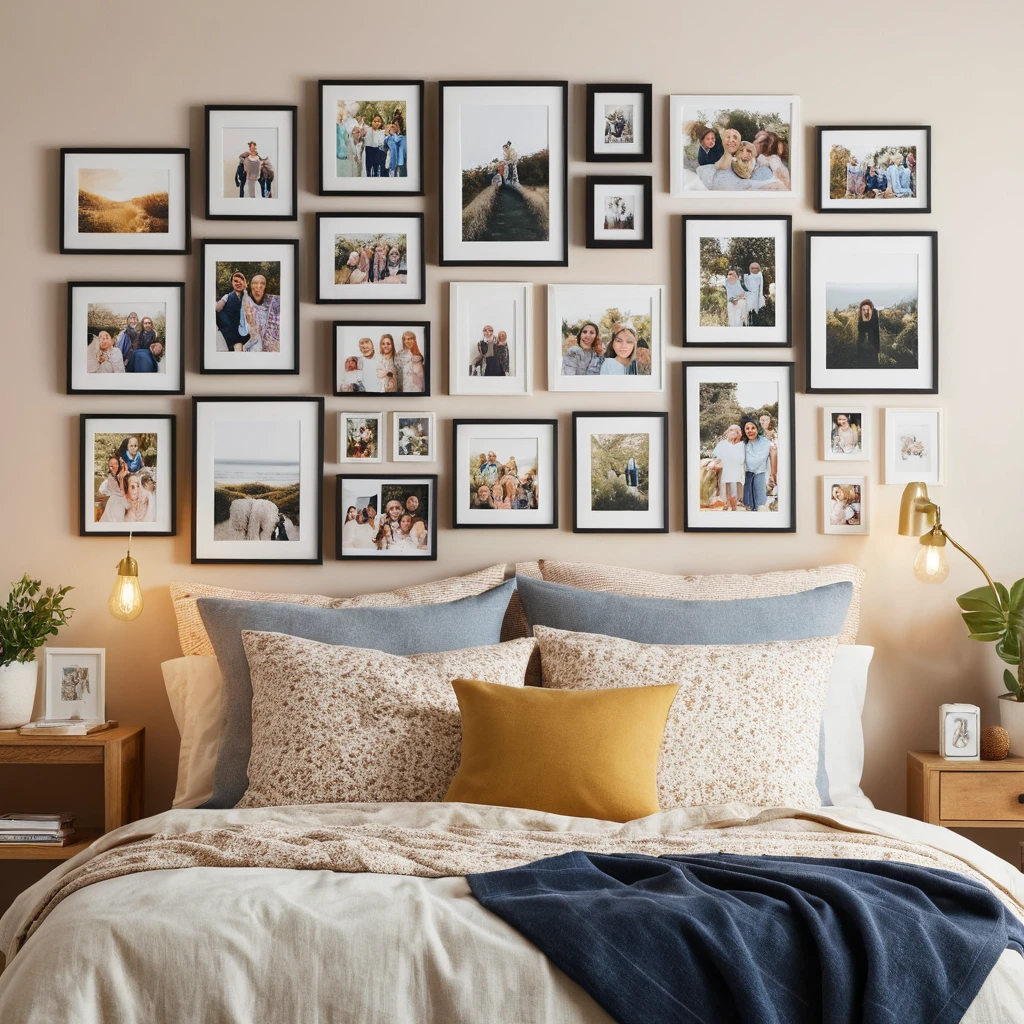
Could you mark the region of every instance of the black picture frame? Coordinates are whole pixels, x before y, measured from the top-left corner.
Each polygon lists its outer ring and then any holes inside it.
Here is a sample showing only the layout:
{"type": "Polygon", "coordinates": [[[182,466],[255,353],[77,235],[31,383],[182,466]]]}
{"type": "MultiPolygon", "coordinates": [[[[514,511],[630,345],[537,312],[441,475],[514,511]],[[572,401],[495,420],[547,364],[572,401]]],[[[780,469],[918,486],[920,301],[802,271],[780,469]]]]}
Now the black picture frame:
{"type": "MultiPolygon", "coordinates": [[[[430,334],[431,325],[429,320],[418,320],[412,321],[355,319],[332,321],[332,389],[335,396],[358,399],[393,399],[429,397],[431,393],[432,356],[430,334]],[[339,348],[338,329],[343,327],[391,328],[395,329],[414,328],[420,329],[423,337],[424,379],[425,390],[421,392],[369,392],[343,391],[339,390],[339,348]]],[[[400,338],[395,341],[396,353],[402,344],[400,338]]]]}
{"type": "Polygon", "coordinates": [[[453,471],[451,492],[452,506],[452,529],[557,529],[559,520],[558,483],[558,419],[475,418],[471,419],[454,419],[452,423],[451,446],[453,471]],[[550,479],[546,482],[552,493],[551,521],[532,523],[475,523],[459,522],[460,503],[458,498],[461,475],[457,464],[459,434],[460,428],[492,426],[503,426],[544,427],[551,431],[552,461],[550,479]]]}
{"type": "MultiPolygon", "coordinates": [[[[722,215],[708,214],[682,214],[681,246],[682,266],[681,288],[683,344],[688,348],[726,349],[731,348],[790,348],[793,344],[793,237],[792,214],[757,214],[727,213],[722,215]],[[690,268],[687,256],[687,225],[691,222],[728,221],[740,222],[753,221],[757,222],[778,221],[784,222],[786,226],[787,258],[786,263],[786,308],[785,339],[778,341],[745,341],[728,342],[694,341],[689,338],[687,290],[688,273],[690,268]]],[[[778,279],[778,262],[776,268],[776,284],[778,279]]]]}
{"type": "Polygon", "coordinates": [[[586,179],[586,247],[590,249],[653,249],[653,220],[652,199],[653,189],[651,176],[602,175],[600,176],[588,175],[586,179]],[[608,239],[596,239],[595,234],[597,221],[595,207],[595,193],[597,185],[611,185],[615,183],[643,187],[643,238],[623,241],[608,239]]]}
{"type": "MultiPolygon", "coordinates": [[[[299,266],[299,240],[266,238],[258,239],[230,238],[205,238],[200,243],[200,291],[198,332],[200,363],[200,374],[223,375],[297,375],[300,371],[299,303],[300,289],[299,266]],[[292,276],[294,283],[294,301],[288,318],[294,337],[294,365],[286,368],[215,368],[208,365],[206,318],[207,303],[215,301],[215,297],[206,295],[208,263],[208,251],[211,246],[234,246],[283,246],[291,248],[292,276]]],[[[281,322],[286,320],[282,309],[281,322]]]]}
{"type": "Polygon", "coordinates": [[[438,556],[437,532],[437,510],[438,474],[411,474],[378,472],[376,473],[342,473],[336,475],[336,515],[335,558],[339,561],[436,561],[438,556]],[[403,481],[426,481],[429,489],[430,507],[427,525],[430,538],[430,552],[426,554],[386,554],[382,553],[352,554],[343,554],[342,532],[346,510],[343,497],[344,481],[355,479],[375,480],[384,483],[403,481]]]}
{"type": "Polygon", "coordinates": [[[323,565],[323,511],[324,421],[325,399],[320,396],[274,396],[229,395],[225,396],[192,396],[191,515],[191,564],[204,564],[323,565]],[[315,533],[316,541],[316,555],[310,558],[273,559],[249,558],[197,557],[197,474],[199,447],[198,409],[202,403],[311,403],[317,408],[317,447],[315,480],[316,484],[315,498],[310,507],[316,510],[317,522],[315,533]]]}
{"type": "MultiPolygon", "coordinates": [[[[297,134],[298,122],[296,105],[255,104],[209,104],[204,107],[205,160],[204,165],[205,191],[205,219],[210,220],[239,221],[296,221],[298,217],[297,200],[297,134]],[[220,111],[271,111],[290,114],[292,125],[292,142],[289,165],[291,182],[290,199],[292,212],[288,214],[272,214],[255,216],[245,213],[233,214],[211,213],[212,190],[214,186],[210,171],[210,165],[212,156],[211,121],[211,114],[220,111]]],[[[281,162],[280,154],[278,154],[278,174],[281,162]]]]}
{"type": "Polygon", "coordinates": [[[426,291],[424,213],[420,212],[388,211],[376,211],[374,212],[360,212],[330,213],[320,212],[316,214],[315,259],[315,272],[316,304],[371,304],[375,305],[416,304],[424,304],[426,291]],[[419,222],[421,244],[418,263],[420,279],[420,287],[418,295],[411,297],[387,298],[388,288],[378,296],[376,291],[372,297],[360,296],[352,298],[324,297],[321,291],[321,248],[320,241],[322,225],[325,221],[340,219],[373,220],[383,218],[405,218],[419,222]]]}
{"type": "MultiPolygon", "coordinates": [[[[568,135],[568,108],[569,84],[567,80],[466,80],[445,80],[438,83],[439,194],[438,262],[440,266],[469,266],[492,267],[521,266],[568,266],[569,252],[569,211],[568,168],[569,158],[568,135]],[[562,252],[558,258],[537,260],[508,258],[500,259],[463,259],[448,257],[445,253],[445,225],[446,191],[444,167],[445,91],[452,88],[502,88],[515,89],[539,88],[561,89],[561,114],[562,120],[561,145],[564,156],[560,183],[565,199],[559,237],[562,252]]],[[[557,232],[550,231],[552,238],[557,232]]]]}
{"type": "Polygon", "coordinates": [[[318,170],[317,174],[318,196],[352,196],[367,195],[376,197],[397,196],[421,196],[425,195],[424,184],[424,103],[425,81],[416,79],[319,79],[317,88],[318,102],[318,118],[317,122],[318,136],[318,170]],[[418,97],[419,115],[417,119],[417,127],[420,141],[418,167],[419,189],[351,190],[327,188],[324,178],[325,150],[326,140],[323,133],[324,109],[324,93],[327,88],[349,86],[354,88],[391,86],[416,89],[418,97]]]}
{"type": "MultiPolygon", "coordinates": [[[[142,395],[183,395],[185,391],[184,379],[185,375],[184,359],[185,337],[185,282],[89,281],[69,281],[67,287],[67,357],[66,386],[67,394],[97,394],[127,396],[142,395]],[[175,388],[143,388],[127,390],[103,388],[82,388],[74,386],[74,328],[75,294],[76,289],[99,287],[162,288],[173,288],[178,290],[177,314],[180,327],[175,364],[179,385],[175,388]]],[[[140,375],[140,379],[148,379],[150,374],[140,375]]]]}
{"type": "MultiPolygon", "coordinates": [[[[191,213],[190,152],[188,148],[141,147],[62,147],[60,151],[60,205],[58,226],[59,236],[59,253],[64,254],[105,255],[188,255],[191,251],[191,213]],[[75,154],[106,154],[143,155],[166,154],[183,160],[183,243],[181,247],[158,247],[100,248],[69,245],[65,232],[67,173],[67,158],[75,154]]],[[[139,234],[126,234],[125,238],[139,238],[139,234]]]]}
{"type": "MultiPolygon", "coordinates": [[[[796,479],[795,381],[795,362],[791,361],[731,361],[727,361],[681,362],[682,386],[683,494],[684,532],[721,533],[795,533],[797,529],[796,479]],[[788,368],[789,382],[785,397],[780,390],[779,403],[788,398],[788,420],[791,425],[788,451],[791,468],[789,487],[789,503],[792,511],[790,525],[777,527],[717,527],[691,524],[689,509],[689,468],[690,452],[688,444],[689,425],[688,390],[687,376],[690,369],[706,369],[710,367],[722,367],[726,374],[732,367],[760,368],[788,368]]],[[[696,434],[699,455],[699,429],[696,434]]]]}
{"type": "Polygon", "coordinates": [[[586,125],[585,145],[587,162],[632,163],[651,163],[653,150],[652,141],[653,117],[652,102],[652,85],[648,83],[620,84],[607,84],[599,83],[586,85],[586,125]],[[597,153],[594,146],[594,136],[596,120],[595,111],[596,96],[602,93],[641,93],[644,99],[643,131],[644,135],[642,152],[635,154],[597,153]]]}
{"type": "Polygon", "coordinates": [[[670,532],[669,513],[669,460],[668,413],[661,411],[574,411],[572,415],[572,483],[573,507],[573,532],[593,534],[664,534],[670,532]],[[580,439],[578,426],[581,419],[605,419],[641,418],[656,420],[661,422],[663,456],[660,467],[663,486],[663,496],[661,512],[664,525],[660,527],[639,527],[619,528],[585,527],[579,525],[579,511],[577,498],[580,463],[578,449],[580,439]]]}
{"type": "Polygon", "coordinates": [[[928,214],[932,212],[932,141],[930,125],[824,125],[816,127],[815,146],[815,204],[817,212],[832,214],[928,214]],[[878,132],[883,131],[924,132],[927,156],[924,170],[926,201],[924,206],[908,207],[896,202],[871,202],[853,203],[848,207],[825,207],[825,187],[823,174],[825,163],[823,148],[824,135],[828,132],[878,132]]]}
{"type": "MultiPolygon", "coordinates": [[[[938,231],[806,231],[805,236],[805,326],[807,341],[805,356],[806,373],[805,384],[805,394],[871,394],[876,395],[937,394],[939,389],[939,349],[938,254],[938,231]],[[929,384],[926,388],[872,388],[859,386],[846,388],[822,387],[813,385],[813,371],[814,333],[811,313],[813,276],[813,246],[815,238],[854,238],[859,237],[917,237],[930,239],[932,271],[930,277],[932,296],[930,306],[933,328],[931,342],[931,354],[932,372],[929,384]]],[[[920,352],[921,340],[919,335],[918,342],[920,352]]]]}
{"type": "Polygon", "coordinates": [[[79,461],[79,536],[128,537],[177,536],[177,447],[176,416],[172,414],[130,413],[82,413],[79,417],[80,456],[79,461]],[[104,531],[88,530],[85,512],[87,481],[91,480],[93,465],[86,450],[87,425],[90,421],[136,419],[165,420],[169,423],[170,445],[171,451],[168,459],[170,483],[170,528],[166,530],[148,530],[140,532],[137,524],[131,529],[104,531]]]}

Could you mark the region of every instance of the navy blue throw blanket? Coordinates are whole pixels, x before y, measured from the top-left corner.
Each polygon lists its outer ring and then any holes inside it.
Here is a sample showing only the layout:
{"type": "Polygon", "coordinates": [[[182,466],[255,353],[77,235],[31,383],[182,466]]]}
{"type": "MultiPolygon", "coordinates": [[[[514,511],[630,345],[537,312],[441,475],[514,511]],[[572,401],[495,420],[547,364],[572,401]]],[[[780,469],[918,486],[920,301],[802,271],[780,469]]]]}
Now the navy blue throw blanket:
{"type": "Polygon", "coordinates": [[[988,889],[960,874],[898,862],[718,854],[698,856],[603,855],[573,852],[516,868],[468,876],[474,897],[535,944],[621,1024],[756,1022],[760,1024],[957,1024],[1003,951],[1011,947],[1024,952],[1024,927],[988,889]]]}

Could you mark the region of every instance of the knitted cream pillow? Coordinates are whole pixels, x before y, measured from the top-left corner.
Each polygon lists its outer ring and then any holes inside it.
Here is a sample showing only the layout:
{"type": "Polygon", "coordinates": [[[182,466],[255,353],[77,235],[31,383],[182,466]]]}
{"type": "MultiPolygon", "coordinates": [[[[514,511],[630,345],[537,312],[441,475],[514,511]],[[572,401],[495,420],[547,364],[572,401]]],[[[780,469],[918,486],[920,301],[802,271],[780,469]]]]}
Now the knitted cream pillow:
{"type": "Polygon", "coordinates": [[[680,684],[668,716],[658,762],[658,793],[661,810],[738,802],[765,807],[821,807],[816,783],[820,724],[833,661],[838,644],[836,637],[739,645],[650,645],[594,634],[567,632],[537,625],[535,634],[541,655],[544,688],[591,689],[680,684]]]}

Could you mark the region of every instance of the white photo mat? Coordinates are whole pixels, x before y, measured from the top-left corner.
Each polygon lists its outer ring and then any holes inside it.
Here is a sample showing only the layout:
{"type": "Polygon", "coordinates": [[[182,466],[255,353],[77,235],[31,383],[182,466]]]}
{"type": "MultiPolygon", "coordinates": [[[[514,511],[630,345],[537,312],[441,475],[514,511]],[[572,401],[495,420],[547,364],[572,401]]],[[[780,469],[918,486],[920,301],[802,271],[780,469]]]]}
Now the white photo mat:
{"type": "Polygon", "coordinates": [[[869,500],[867,492],[867,478],[863,476],[843,475],[827,475],[822,477],[823,531],[826,535],[849,536],[864,536],[869,534],[869,500]],[[860,520],[859,524],[853,525],[833,524],[831,520],[832,502],[832,488],[837,485],[842,487],[853,486],[859,489],[860,505],[858,516],[860,520]]]}
{"type": "Polygon", "coordinates": [[[391,461],[396,462],[432,463],[437,461],[437,449],[436,416],[434,412],[422,411],[393,411],[392,416],[392,454],[391,461]],[[399,449],[402,438],[403,421],[414,421],[427,421],[427,454],[421,455],[401,454],[399,449]]]}
{"type": "Polygon", "coordinates": [[[99,648],[84,649],[44,647],[44,687],[43,718],[52,721],[75,719],[105,719],[105,649],[99,648]],[[88,669],[88,693],[84,693],[84,688],[80,682],[76,690],[82,698],[78,700],[68,699],[70,688],[75,684],[69,679],[65,687],[64,672],[77,668],[88,669]]]}
{"type": "Polygon", "coordinates": [[[911,482],[921,482],[931,485],[943,485],[945,481],[945,414],[943,408],[886,408],[884,412],[885,458],[885,484],[904,485],[911,482]]]}
{"type": "Polygon", "coordinates": [[[361,412],[353,410],[340,412],[338,416],[338,463],[367,464],[382,463],[385,444],[384,412],[361,412]],[[377,455],[372,457],[348,457],[347,452],[347,432],[349,420],[372,420],[376,422],[376,435],[377,455]]]}
{"type": "Polygon", "coordinates": [[[450,283],[450,309],[449,394],[504,395],[532,395],[532,284],[520,282],[506,283],[454,283],[450,283]],[[508,335],[510,368],[508,377],[471,376],[470,364],[478,353],[477,344],[481,340],[483,326],[492,326],[496,337],[498,330],[505,330],[508,335]],[[512,324],[512,331],[501,324],[512,324]]]}

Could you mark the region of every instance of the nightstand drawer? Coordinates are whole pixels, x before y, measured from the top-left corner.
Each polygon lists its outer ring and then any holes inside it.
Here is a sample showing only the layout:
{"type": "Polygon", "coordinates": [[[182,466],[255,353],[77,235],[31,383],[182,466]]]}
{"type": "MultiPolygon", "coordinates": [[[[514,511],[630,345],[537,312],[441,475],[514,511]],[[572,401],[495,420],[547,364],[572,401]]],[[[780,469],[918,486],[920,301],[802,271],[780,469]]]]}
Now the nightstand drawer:
{"type": "Polygon", "coordinates": [[[1024,804],[1017,799],[1024,793],[1024,771],[1009,771],[1003,772],[958,770],[940,772],[939,802],[941,819],[951,821],[1019,821],[1024,823],[1024,804]]]}

